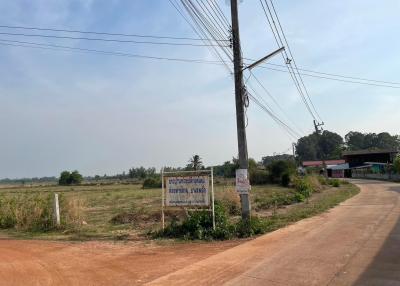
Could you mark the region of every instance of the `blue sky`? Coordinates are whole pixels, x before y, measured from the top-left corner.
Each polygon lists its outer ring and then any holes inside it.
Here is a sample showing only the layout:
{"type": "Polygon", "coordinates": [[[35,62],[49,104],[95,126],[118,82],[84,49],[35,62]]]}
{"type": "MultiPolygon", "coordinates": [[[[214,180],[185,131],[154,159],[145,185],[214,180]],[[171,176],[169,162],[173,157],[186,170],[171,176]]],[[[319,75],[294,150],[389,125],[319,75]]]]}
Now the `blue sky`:
{"type": "MultiPolygon", "coordinates": [[[[192,154],[200,154],[207,165],[219,164],[237,154],[235,110],[232,78],[222,66],[168,62],[89,54],[5,46],[0,45],[0,177],[24,177],[58,175],[63,169],[77,169],[85,175],[112,174],[126,170],[132,166],[184,166],[192,154]]],[[[400,81],[398,75],[400,40],[396,35],[400,29],[398,18],[400,1],[320,1],[314,0],[296,1],[282,0],[275,3],[297,64],[301,67],[319,71],[391,81],[400,81]]],[[[65,1],[57,0],[17,1],[0,1],[1,25],[30,26],[126,33],[196,37],[193,31],[166,0],[105,1],[85,0],[65,1]]],[[[304,77],[310,96],[326,124],[326,129],[345,135],[350,130],[398,133],[399,111],[399,89],[359,85],[304,77]]],[[[250,156],[259,159],[263,156],[287,150],[293,141],[283,130],[255,105],[251,104],[248,111],[248,147],[250,156]]],[[[156,56],[215,60],[207,48],[158,46],[47,39],[30,39],[0,35],[1,39],[25,40],[37,42],[156,56]]],[[[258,1],[246,0],[239,5],[243,54],[249,58],[259,58],[277,48],[258,1]]],[[[300,99],[288,74],[255,68],[255,73],[281,105],[292,121],[306,133],[312,131],[312,121],[300,99]]],[[[218,0],[228,17],[230,9],[225,0],[218,0]]],[[[278,56],[270,62],[282,64],[278,56]]],[[[275,109],[278,115],[287,121],[279,109],[275,109]]]]}

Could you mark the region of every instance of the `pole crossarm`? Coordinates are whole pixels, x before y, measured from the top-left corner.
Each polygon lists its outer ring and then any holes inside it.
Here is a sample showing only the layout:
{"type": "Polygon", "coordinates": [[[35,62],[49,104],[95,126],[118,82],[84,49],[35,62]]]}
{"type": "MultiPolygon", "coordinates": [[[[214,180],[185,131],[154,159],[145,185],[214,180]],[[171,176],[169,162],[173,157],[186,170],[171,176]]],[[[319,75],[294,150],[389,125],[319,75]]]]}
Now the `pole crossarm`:
{"type": "Polygon", "coordinates": [[[243,71],[247,69],[249,69],[249,70],[255,67],[263,62],[268,59],[285,50],[285,47],[282,47],[277,50],[271,53],[260,59],[252,64],[247,66],[244,69],[243,67],[243,71]]]}

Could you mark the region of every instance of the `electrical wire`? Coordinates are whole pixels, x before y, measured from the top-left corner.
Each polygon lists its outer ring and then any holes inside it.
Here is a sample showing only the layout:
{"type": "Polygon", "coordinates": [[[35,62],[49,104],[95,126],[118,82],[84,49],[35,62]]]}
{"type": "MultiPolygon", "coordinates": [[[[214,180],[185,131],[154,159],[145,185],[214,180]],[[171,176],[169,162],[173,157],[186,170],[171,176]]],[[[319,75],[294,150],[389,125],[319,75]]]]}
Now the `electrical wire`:
{"type": "MultiPolygon", "coordinates": [[[[214,39],[220,39],[218,34],[217,36],[214,31],[212,31],[205,21],[205,20],[195,8],[193,4],[190,0],[189,1],[181,0],[181,4],[187,12],[193,24],[189,21],[187,21],[191,26],[197,34],[201,34],[204,37],[210,37],[214,39]]],[[[233,73],[232,69],[228,64],[224,58],[217,49],[216,47],[212,47],[212,53],[222,61],[226,67],[229,73],[231,74],[233,73]]],[[[226,56],[232,63],[232,59],[230,55],[229,50],[227,51],[225,47],[220,47],[222,51],[226,56]]],[[[182,15],[184,13],[179,13],[182,15]]]]}
{"type": "MultiPolygon", "coordinates": [[[[282,27],[279,17],[277,13],[274,5],[272,0],[270,0],[271,5],[276,18],[278,22],[279,27],[287,47],[290,55],[294,65],[297,72],[298,73],[299,73],[297,65],[294,57],[289,44],[287,40],[286,36],[282,27]]],[[[321,121],[323,121],[320,115],[316,109],[314,104],[309,94],[306,86],[301,76],[299,76],[301,83],[304,88],[306,94],[311,104],[313,109],[321,121]]],[[[268,0],[264,0],[266,1],[268,0]]]]}
{"type": "MultiPolygon", "coordinates": [[[[262,0],[260,0],[260,2],[268,23],[274,36],[276,42],[278,47],[280,47],[285,46],[283,42],[278,29],[274,20],[274,18],[268,4],[266,0],[265,1],[265,8],[262,0]],[[267,11],[266,9],[268,9],[268,13],[267,11]],[[271,21],[270,19],[271,16],[271,21]]],[[[306,107],[306,108],[314,120],[316,120],[316,116],[315,116],[313,111],[312,110],[312,106],[309,104],[305,94],[302,89],[300,82],[297,77],[296,73],[291,65],[292,64],[287,64],[286,67],[301,98],[306,107]]],[[[282,53],[282,57],[284,61],[285,63],[289,57],[286,51],[282,51],[285,55],[285,57],[282,53]]]]}
{"type": "MultiPolygon", "coordinates": [[[[352,76],[342,75],[324,72],[317,71],[303,68],[298,68],[298,70],[312,73],[316,74],[320,74],[328,76],[343,78],[347,79],[351,79],[369,82],[373,82],[380,83],[396,85],[400,85],[400,82],[395,82],[379,80],[352,76]]],[[[285,65],[272,63],[263,63],[263,65],[281,67],[286,67],[285,65]]],[[[256,61],[256,59],[246,58],[242,59],[247,60],[252,62],[256,61]]],[[[261,65],[260,65],[256,67],[263,66],[261,65]]]]}
{"type": "MultiPolygon", "coordinates": [[[[182,9],[178,3],[177,0],[169,0],[169,2],[179,14],[199,37],[200,38],[208,38],[203,30],[199,24],[199,23],[194,20],[190,12],[189,15],[192,19],[193,23],[186,17],[183,11],[183,9],[187,9],[183,2],[181,2],[181,4],[184,8],[182,9]]],[[[217,47],[209,47],[210,51],[215,57],[219,58],[229,73],[232,74],[232,70],[230,67],[220,54],[216,48],[217,47]]],[[[208,42],[211,40],[205,40],[202,42],[208,42]]]]}
{"type": "Polygon", "coordinates": [[[278,102],[275,98],[265,86],[258,78],[255,74],[250,71],[250,75],[254,78],[256,82],[263,90],[274,103],[278,108],[281,112],[293,126],[295,126],[298,131],[302,134],[304,134],[304,131],[292,120],[290,118],[278,102]]]}
{"type": "Polygon", "coordinates": [[[221,65],[220,61],[210,61],[198,59],[194,59],[174,58],[166,57],[152,56],[137,54],[126,53],[120,52],[99,50],[95,49],[90,49],[82,48],[60,45],[47,44],[31,42],[21,41],[17,41],[4,39],[0,39],[0,43],[1,45],[30,48],[36,48],[49,50],[68,51],[76,51],[88,53],[92,53],[106,55],[125,57],[158,60],[174,61],[179,62],[195,63],[206,64],[221,65]]]}
{"type": "Polygon", "coordinates": [[[160,39],[183,40],[189,40],[196,41],[211,40],[209,39],[199,38],[185,37],[163,36],[150,35],[136,34],[115,33],[105,32],[92,31],[72,30],[67,29],[47,28],[22,26],[0,25],[0,28],[29,30],[58,32],[71,33],[90,34],[99,35],[115,36],[126,37],[132,37],[147,38],[160,39]]]}
{"type": "MultiPolygon", "coordinates": [[[[391,85],[385,84],[381,84],[369,82],[364,82],[349,80],[324,76],[312,74],[303,73],[299,73],[300,75],[310,77],[335,81],[348,83],[364,85],[371,86],[384,87],[388,88],[399,89],[400,87],[400,86],[391,85]]],[[[275,68],[268,67],[263,65],[259,65],[258,68],[266,69],[279,72],[288,73],[290,73],[286,70],[283,70],[275,68]]]]}
{"type": "MultiPolygon", "coordinates": [[[[298,134],[286,124],[281,120],[267,107],[256,98],[252,93],[248,92],[249,99],[251,100],[260,108],[266,113],[290,136],[290,138],[296,140],[301,137],[299,134],[298,134]]],[[[254,90],[253,91],[256,95],[256,92],[254,90]]]]}
{"type": "Polygon", "coordinates": [[[0,32],[0,35],[17,36],[29,37],[50,38],[58,39],[79,40],[97,41],[108,42],[126,43],[141,44],[161,45],[176,46],[191,46],[195,47],[214,46],[218,46],[215,44],[204,44],[184,43],[162,42],[147,41],[125,40],[117,39],[95,38],[82,37],[62,36],[53,35],[35,34],[16,33],[0,32]]]}

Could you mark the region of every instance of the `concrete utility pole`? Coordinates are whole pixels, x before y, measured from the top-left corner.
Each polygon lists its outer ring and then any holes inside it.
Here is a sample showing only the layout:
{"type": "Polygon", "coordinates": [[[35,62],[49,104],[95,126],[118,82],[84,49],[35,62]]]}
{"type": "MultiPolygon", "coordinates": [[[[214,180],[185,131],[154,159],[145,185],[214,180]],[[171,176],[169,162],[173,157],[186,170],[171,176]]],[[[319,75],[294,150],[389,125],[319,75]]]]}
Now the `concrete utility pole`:
{"type": "Polygon", "coordinates": [[[292,143],[292,147],[293,159],[295,163],[296,161],[296,143],[292,143]]]}
{"type": "MultiPolygon", "coordinates": [[[[243,64],[241,52],[239,31],[238,8],[238,0],[231,0],[232,37],[232,41],[234,70],[235,89],[236,113],[238,144],[239,168],[247,171],[248,167],[248,161],[247,144],[245,124],[245,90],[243,82],[243,64]]],[[[249,194],[244,193],[240,195],[241,199],[242,215],[243,219],[250,219],[250,205],[249,194]]]]}
{"type": "MultiPolygon", "coordinates": [[[[321,130],[319,127],[324,125],[324,123],[317,123],[315,119],[313,122],[314,123],[315,131],[318,137],[318,143],[321,144],[321,136],[323,131],[321,127],[321,130]]],[[[322,161],[323,167],[323,171],[324,177],[328,178],[327,167],[325,160],[325,156],[323,155],[322,155],[323,156],[322,161]]]]}

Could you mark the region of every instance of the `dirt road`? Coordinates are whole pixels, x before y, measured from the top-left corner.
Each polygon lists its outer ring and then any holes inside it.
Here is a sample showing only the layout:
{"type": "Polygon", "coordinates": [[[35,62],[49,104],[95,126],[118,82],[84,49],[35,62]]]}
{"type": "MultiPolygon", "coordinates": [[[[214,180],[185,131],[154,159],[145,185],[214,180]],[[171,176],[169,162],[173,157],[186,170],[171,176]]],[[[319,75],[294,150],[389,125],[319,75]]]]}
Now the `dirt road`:
{"type": "Polygon", "coordinates": [[[0,240],[0,285],[14,286],[41,285],[80,285],[84,286],[95,285],[142,285],[147,282],[201,260],[239,244],[237,241],[210,243],[197,243],[166,245],[136,243],[111,243],[103,242],[69,243],[17,240],[0,240]]]}
{"type": "Polygon", "coordinates": [[[361,188],[361,193],[327,213],[310,219],[304,220],[291,226],[263,236],[182,269],[153,281],[149,285],[267,285],[271,286],[280,285],[369,285],[400,285],[400,184],[385,183],[370,181],[355,181],[361,188]]]}
{"type": "Polygon", "coordinates": [[[400,184],[358,181],[361,193],[325,214],[305,220],[280,230],[238,245],[238,241],[206,244],[183,244],[164,246],[139,243],[118,244],[97,242],[83,243],[68,243],[14,240],[0,240],[0,285],[135,285],[147,283],[151,285],[330,285],[400,285],[400,184]]]}

